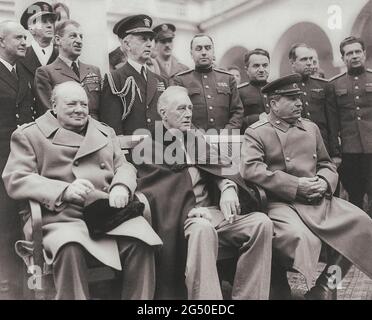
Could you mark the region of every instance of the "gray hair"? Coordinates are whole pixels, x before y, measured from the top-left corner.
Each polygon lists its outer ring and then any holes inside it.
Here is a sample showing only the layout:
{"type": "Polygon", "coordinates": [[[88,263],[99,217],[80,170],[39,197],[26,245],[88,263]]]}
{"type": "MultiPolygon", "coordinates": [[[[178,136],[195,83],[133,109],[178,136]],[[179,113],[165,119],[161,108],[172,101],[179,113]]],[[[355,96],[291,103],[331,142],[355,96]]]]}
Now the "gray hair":
{"type": "Polygon", "coordinates": [[[157,111],[160,115],[160,110],[163,108],[167,109],[170,105],[172,101],[172,99],[175,95],[180,93],[184,94],[188,97],[188,92],[186,88],[179,86],[169,86],[160,96],[158,100],[157,107],[157,111]]]}
{"type": "Polygon", "coordinates": [[[66,89],[71,90],[71,87],[74,87],[82,89],[85,93],[85,91],[82,86],[78,82],[74,81],[68,81],[66,82],[65,82],[58,84],[53,88],[51,96],[51,105],[54,106],[55,106],[56,100],[60,93],[60,91],[66,89]]]}

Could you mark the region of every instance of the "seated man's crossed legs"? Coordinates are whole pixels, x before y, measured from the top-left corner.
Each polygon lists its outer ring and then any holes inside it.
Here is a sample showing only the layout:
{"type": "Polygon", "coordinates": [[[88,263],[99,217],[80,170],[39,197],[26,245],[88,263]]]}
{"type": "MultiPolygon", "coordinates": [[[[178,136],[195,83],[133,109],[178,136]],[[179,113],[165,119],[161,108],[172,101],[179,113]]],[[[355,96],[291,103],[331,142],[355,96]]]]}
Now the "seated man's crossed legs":
{"type": "Polygon", "coordinates": [[[222,212],[215,208],[197,208],[192,210],[201,213],[199,217],[195,214],[185,221],[185,236],[188,241],[188,247],[186,269],[185,273],[189,299],[222,299],[222,294],[216,264],[218,256],[218,247],[228,247],[238,249],[239,254],[233,286],[232,299],[240,300],[257,299],[263,300],[269,297],[271,267],[273,229],[272,222],[265,214],[257,212],[247,215],[235,216],[231,223],[223,218],[222,212]]]}

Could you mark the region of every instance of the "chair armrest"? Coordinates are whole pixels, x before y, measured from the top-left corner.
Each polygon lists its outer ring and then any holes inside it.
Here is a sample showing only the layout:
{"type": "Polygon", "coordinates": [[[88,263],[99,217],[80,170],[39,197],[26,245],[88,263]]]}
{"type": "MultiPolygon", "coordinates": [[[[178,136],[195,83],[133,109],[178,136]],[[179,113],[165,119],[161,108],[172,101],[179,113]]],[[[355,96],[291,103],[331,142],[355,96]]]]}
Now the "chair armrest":
{"type": "Polygon", "coordinates": [[[31,214],[30,219],[31,217],[32,233],[32,238],[34,246],[33,256],[34,258],[34,264],[42,268],[44,264],[43,247],[43,241],[42,222],[42,218],[41,207],[39,203],[33,200],[29,200],[31,214]]]}

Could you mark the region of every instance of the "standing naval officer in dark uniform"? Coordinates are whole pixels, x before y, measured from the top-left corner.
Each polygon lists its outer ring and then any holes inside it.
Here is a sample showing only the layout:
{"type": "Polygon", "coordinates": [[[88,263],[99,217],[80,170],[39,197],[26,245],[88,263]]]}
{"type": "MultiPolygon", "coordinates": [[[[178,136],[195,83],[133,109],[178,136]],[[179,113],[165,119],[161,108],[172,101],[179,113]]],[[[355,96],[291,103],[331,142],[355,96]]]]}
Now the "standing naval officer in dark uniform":
{"type": "Polygon", "coordinates": [[[238,86],[239,93],[244,109],[244,114],[243,123],[241,131],[243,135],[246,128],[263,117],[268,113],[269,109],[268,99],[267,95],[261,92],[262,87],[266,85],[270,70],[270,55],[266,50],[260,49],[254,49],[246,54],[244,58],[245,68],[249,78],[249,82],[245,82],[239,85],[238,86]]]}
{"type": "Polygon", "coordinates": [[[191,41],[191,55],[195,63],[195,68],[180,73],[173,77],[170,82],[173,85],[178,85],[187,88],[189,96],[194,107],[193,112],[192,123],[197,127],[204,130],[213,129],[240,129],[242,124],[243,108],[239,95],[235,79],[233,75],[225,71],[213,67],[214,53],[214,45],[211,37],[204,34],[197,34],[191,41]]]}
{"type": "Polygon", "coordinates": [[[310,120],[317,124],[319,128],[327,150],[333,160],[338,164],[340,163],[337,135],[330,123],[331,119],[336,117],[327,106],[328,84],[327,80],[313,76],[314,67],[313,62],[313,50],[307,45],[303,43],[296,43],[291,46],[289,53],[289,60],[291,64],[293,72],[298,73],[302,76],[302,78],[298,85],[303,92],[302,99],[303,104],[302,117],[310,120]]]}
{"type": "Polygon", "coordinates": [[[336,129],[340,133],[342,156],[342,162],[339,169],[341,181],[349,195],[350,201],[362,209],[364,195],[368,194],[368,205],[367,212],[372,218],[372,70],[365,67],[366,55],[365,44],[360,38],[350,37],[343,40],[340,45],[340,50],[343,60],[347,67],[347,71],[340,74],[331,79],[332,93],[333,98],[329,100],[331,108],[337,115],[332,122],[336,129]]]}
{"type": "Polygon", "coordinates": [[[161,119],[157,112],[157,103],[159,95],[166,89],[166,82],[162,77],[149,70],[146,63],[150,56],[152,47],[154,34],[151,29],[152,19],[146,15],[134,15],[122,19],[117,26],[117,33],[119,37],[123,39],[123,44],[128,55],[128,61],[120,68],[106,75],[103,86],[100,108],[100,119],[115,129],[117,135],[132,135],[136,129],[146,129],[152,132],[155,127],[155,121],[161,119]]]}
{"type": "Polygon", "coordinates": [[[189,69],[187,66],[181,63],[172,55],[176,28],[173,24],[167,24],[163,24],[156,26],[153,30],[155,34],[155,42],[157,53],[156,60],[158,63],[160,71],[160,75],[168,81],[170,78],[178,73],[189,69]]]}

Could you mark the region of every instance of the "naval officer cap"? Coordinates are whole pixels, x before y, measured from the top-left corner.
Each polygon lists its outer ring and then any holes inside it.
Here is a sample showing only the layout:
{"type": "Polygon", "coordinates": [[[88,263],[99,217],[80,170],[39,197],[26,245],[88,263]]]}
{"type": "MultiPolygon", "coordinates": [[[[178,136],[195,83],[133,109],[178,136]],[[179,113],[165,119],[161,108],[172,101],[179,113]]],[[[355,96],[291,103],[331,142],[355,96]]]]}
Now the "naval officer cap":
{"type": "Polygon", "coordinates": [[[155,40],[157,41],[161,41],[169,39],[173,39],[175,36],[176,27],[172,24],[166,23],[168,24],[163,24],[156,26],[153,30],[155,34],[155,40]]]}
{"type": "Polygon", "coordinates": [[[135,15],[129,16],[123,19],[116,23],[113,29],[113,33],[117,35],[121,39],[125,38],[128,34],[144,33],[148,33],[153,35],[154,33],[151,28],[152,24],[152,20],[149,16],[140,14],[142,15],[135,15]]]}
{"type": "Polygon", "coordinates": [[[38,18],[40,18],[44,16],[47,16],[51,18],[53,22],[55,22],[57,18],[57,16],[54,12],[52,6],[46,2],[35,2],[26,8],[26,9],[23,13],[20,20],[21,25],[27,30],[28,29],[28,25],[33,22],[38,18]]]}
{"type": "Polygon", "coordinates": [[[297,83],[301,81],[302,78],[300,74],[296,73],[294,74],[288,75],[277,79],[264,86],[262,89],[262,93],[264,94],[271,95],[279,95],[288,96],[299,95],[303,93],[299,87],[298,87],[297,83]]]}

